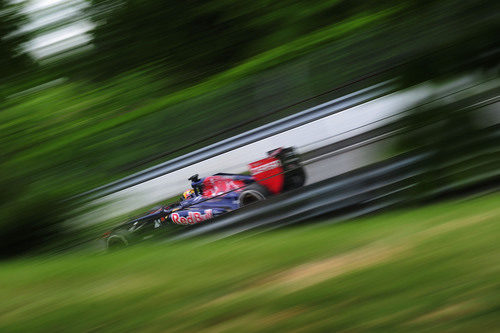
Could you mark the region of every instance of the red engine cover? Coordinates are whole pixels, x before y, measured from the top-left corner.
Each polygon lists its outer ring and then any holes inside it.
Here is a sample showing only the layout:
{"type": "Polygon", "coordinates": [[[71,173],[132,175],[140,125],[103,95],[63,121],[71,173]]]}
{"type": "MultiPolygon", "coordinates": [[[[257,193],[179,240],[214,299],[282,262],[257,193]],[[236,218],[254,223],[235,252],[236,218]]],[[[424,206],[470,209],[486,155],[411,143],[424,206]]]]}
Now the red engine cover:
{"type": "Polygon", "coordinates": [[[239,180],[235,180],[227,177],[219,176],[209,176],[211,177],[206,177],[203,183],[203,196],[210,197],[218,195],[234,190],[241,188],[245,186],[244,182],[239,180]]]}
{"type": "Polygon", "coordinates": [[[275,194],[280,193],[283,187],[284,182],[284,178],[283,169],[280,160],[273,157],[269,157],[249,164],[249,167],[252,177],[262,185],[266,187],[271,193],[275,194]]]}

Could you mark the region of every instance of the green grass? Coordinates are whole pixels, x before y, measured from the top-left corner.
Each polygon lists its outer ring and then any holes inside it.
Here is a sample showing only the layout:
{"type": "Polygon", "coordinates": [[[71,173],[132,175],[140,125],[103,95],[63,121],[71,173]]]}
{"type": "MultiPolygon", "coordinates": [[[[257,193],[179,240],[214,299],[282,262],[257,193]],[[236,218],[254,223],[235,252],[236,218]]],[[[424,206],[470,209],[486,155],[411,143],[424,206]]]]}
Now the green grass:
{"type": "Polygon", "coordinates": [[[214,242],[202,239],[172,244],[146,244],[115,253],[100,254],[80,252],[53,257],[19,259],[0,263],[0,332],[79,332],[90,331],[121,332],[200,331],[229,332],[250,331],[257,332],[296,331],[319,332],[346,331],[376,331],[385,332],[432,331],[492,332],[500,327],[499,299],[500,261],[498,246],[500,211],[500,193],[482,197],[393,212],[342,224],[306,226],[251,236],[244,235],[214,242]]]}

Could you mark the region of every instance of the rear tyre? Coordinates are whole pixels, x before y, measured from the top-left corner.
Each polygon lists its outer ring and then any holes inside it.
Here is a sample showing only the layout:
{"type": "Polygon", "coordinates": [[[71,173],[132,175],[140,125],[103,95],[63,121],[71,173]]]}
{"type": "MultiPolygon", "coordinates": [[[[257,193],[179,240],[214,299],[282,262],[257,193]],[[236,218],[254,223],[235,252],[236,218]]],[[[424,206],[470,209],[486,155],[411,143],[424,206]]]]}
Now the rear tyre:
{"type": "Polygon", "coordinates": [[[259,184],[252,184],[248,186],[247,186],[240,195],[239,200],[240,207],[246,206],[255,202],[263,200],[269,195],[269,191],[263,186],[259,184]]]}
{"type": "Polygon", "coordinates": [[[283,191],[287,191],[301,187],[305,184],[306,176],[304,171],[302,167],[298,164],[292,164],[288,166],[287,174],[286,172],[285,177],[285,181],[283,191]]]}

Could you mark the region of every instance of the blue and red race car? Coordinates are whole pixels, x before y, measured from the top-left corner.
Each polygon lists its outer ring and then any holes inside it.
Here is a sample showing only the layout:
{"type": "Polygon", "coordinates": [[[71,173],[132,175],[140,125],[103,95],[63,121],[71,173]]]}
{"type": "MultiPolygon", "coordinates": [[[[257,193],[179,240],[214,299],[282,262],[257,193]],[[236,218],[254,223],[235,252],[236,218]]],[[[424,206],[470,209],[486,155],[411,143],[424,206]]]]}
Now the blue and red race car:
{"type": "Polygon", "coordinates": [[[202,178],[197,175],[190,177],[191,188],[184,192],[180,200],[173,204],[152,209],[136,219],[123,223],[104,235],[108,249],[126,245],[130,242],[152,237],[156,230],[163,230],[167,227],[178,225],[185,226],[199,224],[228,212],[264,199],[269,196],[285,192],[302,186],[305,182],[305,174],[299,158],[295,153],[293,148],[279,148],[269,152],[267,157],[258,161],[249,164],[250,175],[220,173],[202,178]]]}

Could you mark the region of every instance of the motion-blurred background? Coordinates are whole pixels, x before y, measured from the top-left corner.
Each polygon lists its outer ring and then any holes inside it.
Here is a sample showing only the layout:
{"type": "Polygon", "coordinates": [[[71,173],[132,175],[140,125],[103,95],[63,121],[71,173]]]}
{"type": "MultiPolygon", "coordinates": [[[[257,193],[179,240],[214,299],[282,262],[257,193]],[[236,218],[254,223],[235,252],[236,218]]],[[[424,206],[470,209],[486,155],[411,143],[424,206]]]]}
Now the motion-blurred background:
{"type": "MultiPolygon", "coordinates": [[[[483,137],[489,119],[475,120],[470,105],[496,99],[499,51],[500,9],[497,1],[356,1],[250,1],[68,0],[0,0],[0,155],[0,216],[1,256],[10,256],[28,251],[52,248],[65,232],[64,221],[71,217],[74,202],[69,198],[169,159],[294,113],[386,80],[392,80],[395,87],[402,89],[424,82],[438,84],[468,78],[468,87],[491,82],[493,88],[481,96],[468,95],[466,105],[458,105],[444,94],[432,96],[444,101],[415,109],[398,125],[402,132],[393,150],[432,149],[439,152],[428,166],[445,165],[449,157],[475,151],[479,144],[460,145],[461,140],[483,137]],[[482,120],[486,125],[474,126],[482,120]]],[[[490,153],[486,171],[498,167],[497,155],[490,153]]],[[[480,143],[498,147],[494,140],[480,143]]]]}
{"type": "Polygon", "coordinates": [[[353,0],[272,1],[266,0],[0,0],[0,332],[46,332],[283,331],[435,331],[493,332],[498,329],[500,261],[498,257],[500,160],[499,101],[500,1],[434,0],[365,1],[353,0]],[[293,145],[302,158],[308,178],[307,186],[249,207],[243,220],[236,211],[224,232],[233,237],[212,242],[207,238],[161,243],[152,242],[104,255],[96,250],[96,238],[115,224],[157,202],[166,202],[188,186],[187,177],[195,173],[242,172],[248,162],[264,157],[267,149],[293,145]],[[247,232],[255,226],[273,228],[300,221],[304,226],[269,232],[247,232]],[[384,209],[383,214],[362,219],[358,217],[384,209]]]}

